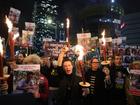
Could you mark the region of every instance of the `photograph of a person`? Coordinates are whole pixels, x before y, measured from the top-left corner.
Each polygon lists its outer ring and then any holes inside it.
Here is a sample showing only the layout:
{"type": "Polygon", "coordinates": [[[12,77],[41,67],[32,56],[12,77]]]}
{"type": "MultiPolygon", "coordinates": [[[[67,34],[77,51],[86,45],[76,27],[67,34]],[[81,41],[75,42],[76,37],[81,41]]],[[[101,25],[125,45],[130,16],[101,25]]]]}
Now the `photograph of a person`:
{"type": "MultiPolygon", "coordinates": [[[[14,70],[13,75],[13,93],[18,93],[16,94],[21,93],[30,93],[34,94],[38,89],[39,82],[40,72],[39,70],[33,70],[35,69],[31,70],[22,70],[18,69],[20,70],[14,70]]],[[[28,68],[28,65],[25,65],[25,67],[28,68]]]]}

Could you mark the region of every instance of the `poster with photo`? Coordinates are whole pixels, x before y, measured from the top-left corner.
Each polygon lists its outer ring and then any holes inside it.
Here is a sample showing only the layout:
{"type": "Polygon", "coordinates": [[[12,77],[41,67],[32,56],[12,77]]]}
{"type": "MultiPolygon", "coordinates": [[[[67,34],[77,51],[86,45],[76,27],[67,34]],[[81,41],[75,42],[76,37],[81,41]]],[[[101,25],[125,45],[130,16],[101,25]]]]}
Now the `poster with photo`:
{"type": "Polygon", "coordinates": [[[94,48],[99,47],[99,42],[98,37],[92,37],[90,40],[90,44],[91,48],[94,48]]]}
{"type": "MultiPolygon", "coordinates": [[[[105,39],[106,43],[105,44],[106,54],[107,56],[105,57],[113,56],[112,42],[112,38],[110,37],[106,38],[105,39]]],[[[99,40],[100,50],[100,54],[102,58],[104,53],[104,48],[102,44],[103,42],[102,43],[102,38],[100,38],[99,40]]]]}
{"type": "Polygon", "coordinates": [[[32,64],[30,65],[17,65],[17,68],[13,70],[13,93],[33,93],[37,91],[39,83],[40,73],[40,65],[36,64],[32,64]]]}
{"type": "MultiPolygon", "coordinates": [[[[118,49],[117,47],[119,54],[121,54],[123,57],[123,66],[125,67],[129,67],[130,63],[132,63],[134,61],[140,60],[140,53],[139,55],[140,50],[140,46],[134,45],[125,45],[127,44],[118,46],[118,49]]],[[[114,49],[114,46],[113,47],[114,49]]]]}
{"type": "Polygon", "coordinates": [[[35,23],[29,22],[25,22],[25,30],[29,31],[33,31],[34,33],[35,29],[35,23]]]}
{"type": "Polygon", "coordinates": [[[20,40],[19,29],[18,27],[14,27],[13,26],[12,31],[15,36],[16,34],[15,45],[19,45],[20,44],[20,40]]]}
{"type": "Polygon", "coordinates": [[[136,96],[140,96],[140,70],[130,70],[130,84],[128,92],[131,94],[136,96]]]}
{"type": "Polygon", "coordinates": [[[30,31],[22,30],[22,45],[25,46],[30,46],[28,45],[32,46],[32,41],[33,35],[33,31],[30,31]]]}
{"type": "Polygon", "coordinates": [[[77,33],[77,44],[82,45],[84,47],[85,51],[87,51],[91,49],[90,43],[91,37],[91,33],[77,33]]]}
{"type": "Polygon", "coordinates": [[[17,24],[19,22],[19,18],[20,18],[21,11],[12,7],[11,6],[8,17],[14,24],[17,24]]]}

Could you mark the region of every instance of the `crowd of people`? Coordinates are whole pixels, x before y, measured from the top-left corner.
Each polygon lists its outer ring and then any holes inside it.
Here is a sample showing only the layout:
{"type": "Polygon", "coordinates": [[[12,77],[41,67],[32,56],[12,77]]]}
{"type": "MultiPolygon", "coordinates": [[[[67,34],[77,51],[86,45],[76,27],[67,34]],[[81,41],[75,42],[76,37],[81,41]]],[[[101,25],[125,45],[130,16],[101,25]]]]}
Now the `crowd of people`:
{"type": "MultiPolygon", "coordinates": [[[[120,54],[116,54],[112,57],[109,58],[110,62],[106,64],[102,64],[101,62],[103,62],[97,57],[93,57],[90,59],[89,66],[85,66],[83,62],[82,66],[84,67],[84,75],[80,75],[76,73],[77,67],[76,63],[70,59],[66,56],[65,55],[69,49],[69,48],[65,46],[66,47],[62,48],[58,58],[42,57],[37,56],[39,55],[34,54],[28,55],[30,56],[26,56],[22,53],[19,53],[16,58],[16,61],[8,63],[7,62],[3,65],[8,66],[8,71],[7,73],[11,75],[8,79],[8,94],[16,94],[14,93],[13,92],[13,80],[13,76],[12,72],[17,66],[15,65],[24,64],[40,64],[40,76],[39,80],[38,87],[34,87],[32,78],[33,74],[29,72],[27,75],[26,79],[23,80],[18,83],[16,88],[22,91],[23,92],[19,94],[26,93],[32,93],[34,97],[40,104],[41,105],[139,105],[140,103],[138,100],[140,98],[131,95],[128,93],[129,83],[130,74],[128,69],[124,68],[122,64],[122,57],[120,54]],[[91,85],[87,86],[81,85],[79,84],[81,81],[85,82],[85,81],[89,83],[91,85]],[[31,90],[36,90],[33,92],[29,91],[31,90]]],[[[138,65],[131,65],[130,68],[133,68],[140,69],[140,63],[136,64],[138,65]]]]}

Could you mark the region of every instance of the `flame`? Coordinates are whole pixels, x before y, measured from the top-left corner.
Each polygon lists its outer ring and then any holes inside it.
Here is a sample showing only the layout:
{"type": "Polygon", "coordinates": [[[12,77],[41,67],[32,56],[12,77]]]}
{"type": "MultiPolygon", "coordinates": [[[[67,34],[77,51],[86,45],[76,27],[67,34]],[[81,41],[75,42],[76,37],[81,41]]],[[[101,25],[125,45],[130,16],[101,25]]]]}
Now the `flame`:
{"type": "Polygon", "coordinates": [[[3,55],[3,47],[2,42],[2,38],[0,36],[0,54],[3,55]]]}
{"type": "Polygon", "coordinates": [[[70,26],[70,21],[68,17],[66,20],[66,28],[69,28],[70,26]]]}
{"type": "Polygon", "coordinates": [[[19,33],[17,31],[16,35],[15,33],[13,39],[14,41],[18,36],[19,38],[19,33]]]}
{"type": "Polygon", "coordinates": [[[6,16],[6,23],[8,28],[8,32],[11,32],[12,31],[13,25],[9,18],[6,16]]]}
{"type": "Polygon", "coordinates": [[[106,42],[105,37],[105,30],[103,30],[102,34],[101,32],[102,38],[102,42],[103,44],[101,45],[105,46],[106,42]]]}
{"type": "Polygon", "coordinates": [[[84,55],[84,50],[83,46],[79,45],[76,45],[75,48],[74,52],[75,50],[75,52],[78,56],[78,60],[82,60],[84,55]]]}

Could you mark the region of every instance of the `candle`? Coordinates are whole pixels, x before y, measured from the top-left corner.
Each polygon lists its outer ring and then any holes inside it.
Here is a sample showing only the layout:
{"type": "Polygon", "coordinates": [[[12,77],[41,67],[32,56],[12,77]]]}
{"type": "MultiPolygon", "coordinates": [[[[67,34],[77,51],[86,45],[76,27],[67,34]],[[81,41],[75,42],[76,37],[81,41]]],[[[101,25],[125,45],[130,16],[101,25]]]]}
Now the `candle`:
{"type": "Polygon", "coordinates": [[[84,65],[83,58],[84,54],[84,50],[83,46],[79,45],[76,45],[75,48],[75,52],[78,57],[77,60],[78,60],[77,67],[79,68],[77,68],[81,74],[83,83],[84,85],[86,81],[85,80],[85,74],[84,65]]]}
{"type": "Polygon", "coordinates": [[[66,42],[70,43],[69,42],[69,33],[70,21],[68,17],[66,20],[66,36],[67,34],[66,38],[66,42]]]}
{"type": "Polygon", "coordinates": [[[85,55],[83,46],[79,45],[76,45],[74,49],[74,51],[78,57],[77,60],[78,60],[77,64],[77,68],[81,74],[82,80],[83,81],[79,82],[79,85],[83,87],[89,87],[90,85],[90,83],[86,82],[85,75],[85,68],[83,60],[84,55],[85,55]]]}
{"type": "Polygon", "coordinates": [[[80,60],[79,62],[78,60],[79,65],[79,69],[81,70],[82,79],[84,85],[86,81],[85,78],[85,73],[84,68],[84,64],[82,60],[80,60]]]}
{"type": "Polygon", "coordinates": [[[19,35],[19,33],[13,34],[15,33],[11,32],[9,34],[9,39],[10,53],[10,59],[13,61],[15,59],[14,48],[15,44],[15,40],[19,35]]]}
{"type": "Polygon", "coordinates": [[[10,54],[10,60],[12,60],[13,62],[14,58],[14,35],[12,31],[13,25],[11,21],[7,18],[7,15],[6,18],[6,23],[8,28],[9,40],[10,54]]]}
{"type": "Polygon", "coordinates": [[[0,77],[3,77],[3,48],[1,36],[0,38],[0,77]]]}
{"type": "Polygon", "coordinates": [[[106,60],[106,44],[105,35],[105,31],[104,29],[101,35],[102,35],[102,42],[103,52],[103,56],[105,62],[106,60]]]}

